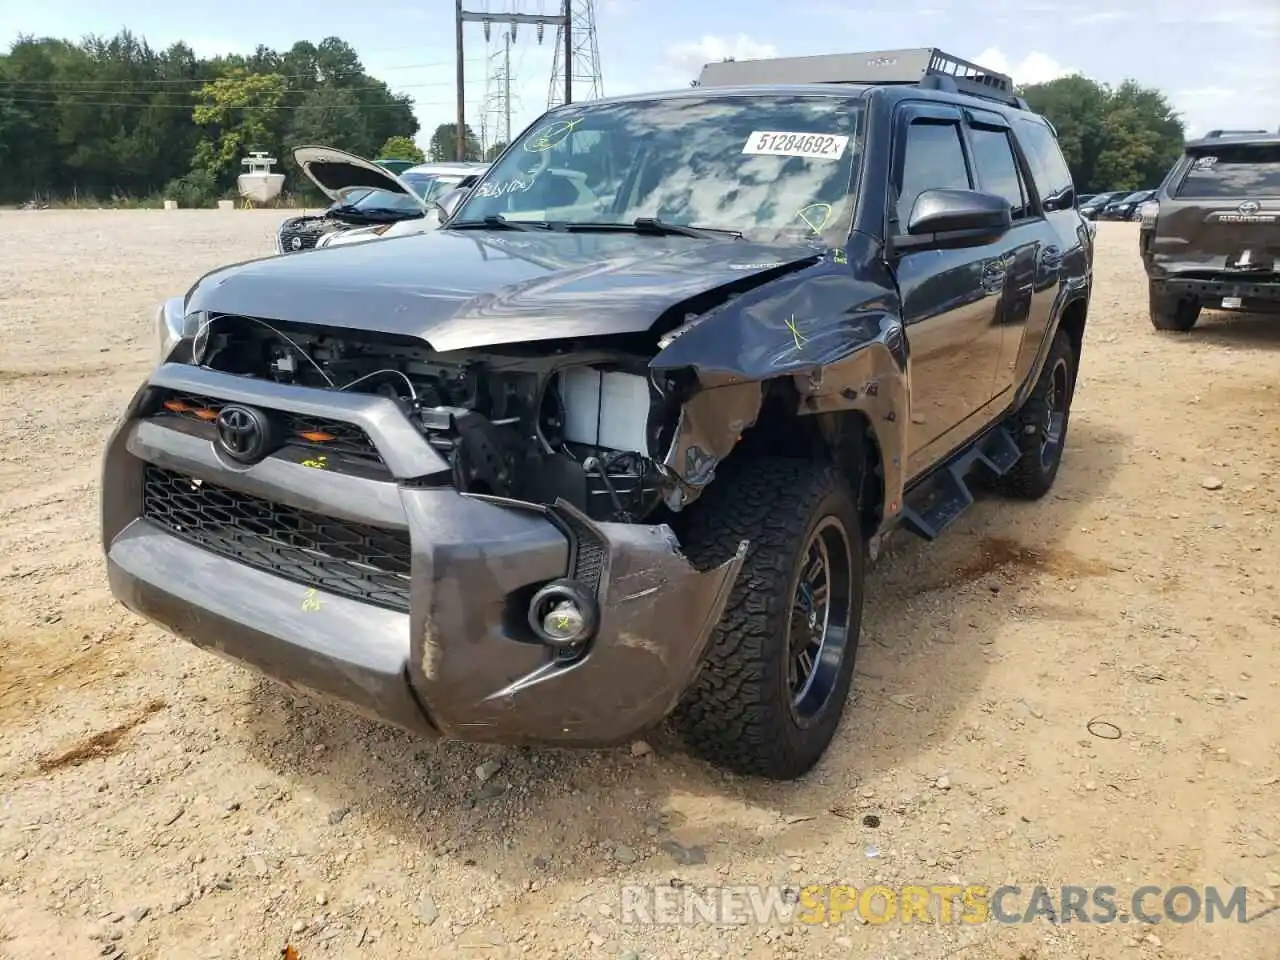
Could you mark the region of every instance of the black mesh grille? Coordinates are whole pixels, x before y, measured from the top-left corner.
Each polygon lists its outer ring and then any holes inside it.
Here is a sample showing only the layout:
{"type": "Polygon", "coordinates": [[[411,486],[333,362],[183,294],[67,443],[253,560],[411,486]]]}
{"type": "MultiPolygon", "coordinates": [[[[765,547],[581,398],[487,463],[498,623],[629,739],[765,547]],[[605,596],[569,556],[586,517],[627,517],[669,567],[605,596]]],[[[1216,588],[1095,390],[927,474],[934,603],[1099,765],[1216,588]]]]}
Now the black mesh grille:
{"type": "Polygon", "coordinates": [[[579,519],[568,512],[556,515],[569,527],[574,539],[574,555],[571,576],[593,592],[599,589],[606,557],[606,546],[593,531],[578,520],[579,519]]]}
{"type": "Polygon", "coordinates": [[[299,583],[383,607],[404,611],[409,609],[411,553],[408,531],[381,529],[311,513],[200,481],[148,464],[144,475],[144,516],[172,534],[219,555],[299,583]]]}
{"type": "MultiPolygon", "coordinates": [[[[313,449],[328,455],[348,457],[381,465],[383,460],[370,439],[360,427],[347,422],[278,411],[274,415],[283,418],[291,445],[313,449]]],[[[217,412],[228,401],[173,391],[165,391],[155,417],[174,416],[195,424],[207,424],[207,435],[212,439],[217,412]]]]}
{"type": "Polygon", "coordinates": [[[286,228],[279,231],[279,239],[282,251],[287,253],[310,249],[315,247],[321,234],[307,230],[291,230],[286,228]]]}

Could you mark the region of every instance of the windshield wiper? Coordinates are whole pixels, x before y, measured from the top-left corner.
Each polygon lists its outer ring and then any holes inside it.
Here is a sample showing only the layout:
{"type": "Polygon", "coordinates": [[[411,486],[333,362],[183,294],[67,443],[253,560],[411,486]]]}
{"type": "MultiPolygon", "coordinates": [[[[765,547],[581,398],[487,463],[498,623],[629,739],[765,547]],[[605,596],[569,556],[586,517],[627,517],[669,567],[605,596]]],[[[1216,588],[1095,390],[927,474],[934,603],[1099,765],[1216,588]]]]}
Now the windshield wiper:
{"type": "Polygon", "coordinates": [[[473,228],[508,229],[525,231],[550,229],[550,225],[544,222],[535,222],[515,220],[510,220],[500,214],[495,214],[476,220],[455,221],[447,226],[451,228],[473,228]]]}
{"type": "Polygon", "coordinates": [[[574,221],[561,222],[556,225],[572,230],[624,231],[659,236],[675,235],[708,239],[718,239],[725,236],[743,239],[742,231],[723,228],[705,227],[698,227],[674,223],[656,218],[640,217],[630,223],[614,222],[574,221]]]}

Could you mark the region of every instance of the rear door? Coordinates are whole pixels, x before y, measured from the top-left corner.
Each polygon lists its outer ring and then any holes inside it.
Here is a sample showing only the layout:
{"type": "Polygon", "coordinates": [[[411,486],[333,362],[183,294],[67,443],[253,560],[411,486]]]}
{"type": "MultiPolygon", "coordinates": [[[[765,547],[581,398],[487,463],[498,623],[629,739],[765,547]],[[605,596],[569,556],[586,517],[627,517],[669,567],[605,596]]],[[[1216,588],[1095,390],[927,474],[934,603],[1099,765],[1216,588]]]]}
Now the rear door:
{"type": "Polygon", "coordinates": [[[1010,207],[1013,228],[988,249],[992,281],[1000,283],[1004,292],[992,321],[999,338],[998,360],[989,392],[990,399],[1002,398],[1015,384],[1018,356],[1034,306],[1041,315],[1040,324],[1046,320],[1053,301],[1052,287],[1062,263],[1061,243],[1034,198],[1028,164],[1016,148],[1009,122],[1000,114],[992,111],[965,109],[967,132],[979,190],[1006,198],[1010,207]]]}
{"type": "Polygon", "coordinates": [[[1185,157],[1158,198],[1159,203],[1149,256],[1158,273],[1188,276],[1234,273],[1275,273],[1280,252],[1280,142],[1253,144],[1198,145],[1195,152],[1185,157]]]}

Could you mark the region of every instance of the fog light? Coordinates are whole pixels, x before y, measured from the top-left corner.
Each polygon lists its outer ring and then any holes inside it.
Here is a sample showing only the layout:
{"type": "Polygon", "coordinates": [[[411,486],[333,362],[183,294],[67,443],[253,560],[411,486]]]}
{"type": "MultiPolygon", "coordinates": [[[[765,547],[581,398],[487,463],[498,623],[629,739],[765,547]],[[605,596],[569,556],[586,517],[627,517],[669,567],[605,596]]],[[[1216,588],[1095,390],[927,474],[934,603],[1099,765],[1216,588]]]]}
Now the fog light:
{"type": "Polygon", "coordinates": [[[556,647],[571,647],[583,644],[595,633],[598,623],[598,610],[593,596],[575,581],[565,579],[552,582],[540,589],[531,600],[528,613],[529,626],[543,642],[556,647]]]}
{"type": "Polygon", "coordinates": [[[581,610],[570,601],[561,601],[548,613],[543,618],[543,629],[549,638],[562,642],[575,642],[584,634],[585,618],[581,610]]]}

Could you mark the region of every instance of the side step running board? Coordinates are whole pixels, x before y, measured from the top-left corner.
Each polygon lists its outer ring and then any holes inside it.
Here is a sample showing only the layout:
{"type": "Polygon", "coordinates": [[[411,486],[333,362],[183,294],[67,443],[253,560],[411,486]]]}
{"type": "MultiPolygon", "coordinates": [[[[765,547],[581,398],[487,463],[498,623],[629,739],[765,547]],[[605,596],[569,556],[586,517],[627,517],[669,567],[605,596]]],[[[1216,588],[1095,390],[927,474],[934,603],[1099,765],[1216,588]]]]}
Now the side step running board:
{"type": "Polygon", "coordinates": [[[938,469],[919,486],[909,493],[900,515],[901,522],[907,530],[926,540],[934,540],[975,501],[968,479],[975,466],[980,465],[996,477],[1003,476],[1013,468],[1021,456],[1020,448],[1008,428],[1002,425],[987,433],[981,440],[938,469]]]}

